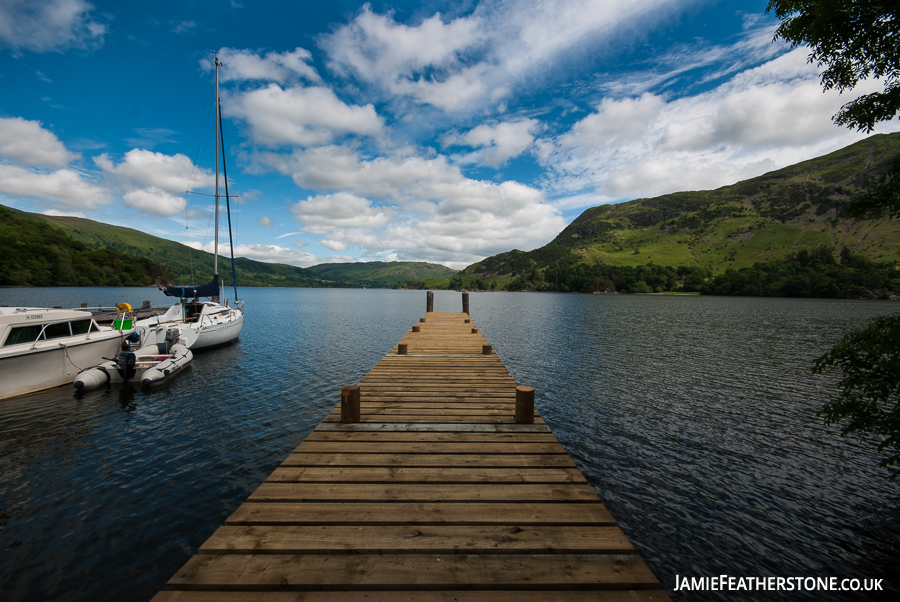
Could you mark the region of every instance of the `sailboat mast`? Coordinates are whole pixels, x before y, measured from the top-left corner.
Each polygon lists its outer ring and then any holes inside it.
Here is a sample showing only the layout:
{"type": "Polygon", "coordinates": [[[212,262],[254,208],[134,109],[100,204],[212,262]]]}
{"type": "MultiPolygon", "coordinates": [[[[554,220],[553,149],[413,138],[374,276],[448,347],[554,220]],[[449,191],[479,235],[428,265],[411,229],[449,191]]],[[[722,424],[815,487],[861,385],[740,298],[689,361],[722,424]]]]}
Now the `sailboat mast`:
{"type": "Polygon", "coordinates": [[[219,149],[218,141],[220,136],[219,129],[220,104],[219,93],[219,82],[218,73],[220,62],[217,56],[215,58],[215,95],[216,117],[216,132],[215,145],[216,149],[215,162],[215,225],[214,229],[215,233],[214,238],[214,275],[217,279],[218,275],[219,231],[219,149]]]}

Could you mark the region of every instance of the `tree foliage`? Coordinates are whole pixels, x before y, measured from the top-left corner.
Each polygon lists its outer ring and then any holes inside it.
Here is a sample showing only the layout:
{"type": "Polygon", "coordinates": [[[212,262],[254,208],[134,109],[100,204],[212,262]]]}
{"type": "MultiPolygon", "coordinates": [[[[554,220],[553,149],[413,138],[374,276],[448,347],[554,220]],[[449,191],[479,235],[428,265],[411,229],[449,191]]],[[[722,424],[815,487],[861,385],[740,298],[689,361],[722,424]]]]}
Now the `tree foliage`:
{"type": "MultiPolygon", "coordinates": [[[[861,437],[872,436],[879,439],[877,451],[889,454],[881,463],[881,467],[891,467],[900,464],[900,361],[900,316],[894,315],[875,318],[869,322],[867,328],[846,335],[841,342],[815,361],[813,371],[819,373],[830,367],[839,367],[844,375],[838,384],[842,394],[824,405],[817,415],[824,417],[826,424],[833,424],[847,421],[842,430],[842,435],[855,434],[861,437]]],[[[900,471],[891,469],[891,478],[896,478],[900,471]]]]}
{"type": "Polygon", "coordinates": [[[796,46],[807,43],[811,50],[809,61],[825,68],[820,77],[824,90],[835,89],[841,92],[854,89],[860,82],[872,77],[885,81],[883,91],[863,95],[844,105],[835,118],[836,123],[868,132],[872,131],[876,123],[892,119],[900,109],[900,3],[895,0],[770,0],[766,12],[773,12],[782,22],[774,35],[796,46]]]}
{"type": "MultiPolygon", "coordinates": [[[[862,81],[872,77],[884,81],[884,91],[863,95],[844,105],[833,121],[839,124],[870,133],[877,122],[892,120],[900,110],[900,3],[896,0],[771,0],[767,9],[783,20],[775,35],[796,45],[808,43],[812,51],[808,59],[824,69],[820,78],[824,89],[851,90],[862,81]]],[[[900,314],[872,320],[866,329],[848,334],[837,346],[814,362],[814,371],[820,372],[827,366],[838,366],[842,369],[841,395],[825,404],[819,414],[829,424],[847,420],[842,434],[871,435],[882,438],[877,450],[893,452],[880,465],[887,467],[900,462],[900,322],[900,314]]],[[[889,171],[881,177],[880,186],[849,205],[844,213],[859,216],[896,215],[900,209],[900,160],[895,159],[889,171]]]]}

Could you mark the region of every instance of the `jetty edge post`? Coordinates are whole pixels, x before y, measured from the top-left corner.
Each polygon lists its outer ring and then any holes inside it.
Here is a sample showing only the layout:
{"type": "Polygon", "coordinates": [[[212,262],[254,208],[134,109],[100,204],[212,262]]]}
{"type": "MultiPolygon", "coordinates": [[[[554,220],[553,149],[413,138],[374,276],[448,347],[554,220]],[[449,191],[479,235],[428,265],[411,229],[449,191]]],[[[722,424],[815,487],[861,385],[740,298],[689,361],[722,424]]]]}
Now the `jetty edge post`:
{"type": "Polygon", "coordinates": [[[408,351],[408,344],[403,343],[399,343],[401,344],[398,344],[398,355],[407,355],[408,351]]]}
{"type": "Polygon", "coordinates": [[[434,313],[434,291],[427,291],[426,304],[426,313],[434,313]]]}
{"type": "Polygon", "coordinates": [[[346,386],[341,388],[341,423],[359,423],[361,418],[360,407],[360,387],[357,385],[353,386],[346,386]]]}
{"type": "Polygon", "coordinates": [[[534,424],[534,388],[529,386],[516,386],[515,420],[516,424],[534,424]]]}
{"type": "Polygon", "coordinates": [[[483,344],[482,349],[482,355],[491,355],[492,351],[492,346],[488,344],[483,344]]]}
{"type": "Polygon", "coordinates": [[[469,315],[469,292],[462,292],[462,312],[469,315]]]}

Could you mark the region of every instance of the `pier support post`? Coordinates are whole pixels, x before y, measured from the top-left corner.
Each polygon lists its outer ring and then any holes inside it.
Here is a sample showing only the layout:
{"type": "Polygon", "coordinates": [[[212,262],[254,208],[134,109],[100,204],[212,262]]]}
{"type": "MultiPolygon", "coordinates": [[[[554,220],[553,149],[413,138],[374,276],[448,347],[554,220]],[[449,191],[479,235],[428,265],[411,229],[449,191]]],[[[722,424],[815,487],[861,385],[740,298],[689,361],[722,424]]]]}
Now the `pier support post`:
{"type": "Polygon", "coordinates": [[[469,292],[462,292],[462,312],[468,315],[469,313],[469,292]]]}
{"type": "Polygon", "coordinates": [[[406,355],[408,350],[408,345],[406,344],[398,344],[398,354],[401,355],[406,355]]]}
{"type": "Polygon", "coordinates": [[[346,386],[341,388],[341,423],[359,423],[361,418],[360,403],[360,386],[346,386]]]}
{"type": "Polygon", "coordinates": [[[519,424],[534,424],[534,388],[529,386],[516,386],[515,422],[519,424]]]}
{"type": "Polygon", "coordinates": [[[412,328],[412,332],[420,332],[420,330],[421,330],[419,325],[414,325],[412,328]]]}
{"type": "Polygon", "coordinates": [[[485,355],[491,355],[492,351],[492,346],[488,344],[484,344],[482,350],[482,354],[485,355]]]}
{"type": "Polygon", "coordinates": [[[471,330],[471,333],[476,334],[478,333],[478,329],[473,327],[471,330]]]}
{"type": "Polygon", "coordinates": [[[426,313],[430,313],[434,311],[434,291],[427,291],[426,308],[426,313]]]}

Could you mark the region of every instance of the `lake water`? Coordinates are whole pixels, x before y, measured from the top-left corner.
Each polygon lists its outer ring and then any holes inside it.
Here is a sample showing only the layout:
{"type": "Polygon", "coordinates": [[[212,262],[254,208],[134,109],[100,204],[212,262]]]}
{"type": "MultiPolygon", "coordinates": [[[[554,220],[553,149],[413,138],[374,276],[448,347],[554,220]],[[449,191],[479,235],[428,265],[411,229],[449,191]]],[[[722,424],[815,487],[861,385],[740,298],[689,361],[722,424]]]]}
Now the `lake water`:
{"type": "MultiPolygon", "coordinates": [[[[720,592],[671,593],[677,576],[884,578],[885,600],[900,594],[900,481],[886,481],[871,444],[840,437],[838,427],[824,427],[814,413],[833,392],[830,377],[811,375],[810,361],[872,317],[900,311],[900,304],[890,302],[676,296],[617,296],[510,293],[471,293],[471,316],[519,382],[536,387],[536,405],[663,585],[676,600],[723,599],[720,592]]],[[[339,401],[339,387],[358,382],[425,312],[424,291],[313,289],[243,289],[248,311],[239,343],[196,354],[191,370],[160,390],[148,393],[119,388],[78,393],[67,387],[0,402],[0,591],[4,600],[148,600],[339,401]]],[[[155,306],[168,304],[154,289],[61,289],[0,289],[0,304],[42,306],[152,301],[155,306]]],[[[782,599],[874,599],[877,595],[795,591],[782,599]]],[[[459,293],[436,292],[436,311],[460,311],[459,293]]],[[[780,598],[771,594],[729,595],[730,599],[780,598]]]]}

